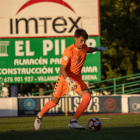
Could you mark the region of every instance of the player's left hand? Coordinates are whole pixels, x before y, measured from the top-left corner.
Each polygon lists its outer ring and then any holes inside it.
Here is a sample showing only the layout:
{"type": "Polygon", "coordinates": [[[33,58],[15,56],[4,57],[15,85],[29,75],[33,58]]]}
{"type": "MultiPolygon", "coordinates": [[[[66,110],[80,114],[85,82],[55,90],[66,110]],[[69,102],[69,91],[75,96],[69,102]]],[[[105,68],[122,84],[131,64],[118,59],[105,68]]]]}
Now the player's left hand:
{"type": "Polygon", "coordinates": [[[68,88],[69,86],[70,90],[73,90],[77,88],[77,86],[76,82],[72,81],[69,77],[66,77],[66,81],[68,84],[68,88]]]}
{"type": "Polygon", "coordinates": [[[109,50],[105,47],[97,47],[97,50],[100,51],[107,51],[109,50]]]}

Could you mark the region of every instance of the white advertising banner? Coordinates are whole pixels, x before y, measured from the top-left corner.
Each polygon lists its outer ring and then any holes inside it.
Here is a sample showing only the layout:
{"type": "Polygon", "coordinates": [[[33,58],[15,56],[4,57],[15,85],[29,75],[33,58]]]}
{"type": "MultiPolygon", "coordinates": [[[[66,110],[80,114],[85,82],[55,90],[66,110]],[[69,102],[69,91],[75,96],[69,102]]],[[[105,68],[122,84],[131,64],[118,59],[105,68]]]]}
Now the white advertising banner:
{"type": "Polygon", "coordinates": [[[0,38],[14,38],[39,37],[37,38],[44,37],[64,37],[73,36],[74,32],[76,28],[82,28],[86,30],[88,32],[89,36],[100,36],[99,13],[99,0],[4,0],[0,0],[0,38]]]}

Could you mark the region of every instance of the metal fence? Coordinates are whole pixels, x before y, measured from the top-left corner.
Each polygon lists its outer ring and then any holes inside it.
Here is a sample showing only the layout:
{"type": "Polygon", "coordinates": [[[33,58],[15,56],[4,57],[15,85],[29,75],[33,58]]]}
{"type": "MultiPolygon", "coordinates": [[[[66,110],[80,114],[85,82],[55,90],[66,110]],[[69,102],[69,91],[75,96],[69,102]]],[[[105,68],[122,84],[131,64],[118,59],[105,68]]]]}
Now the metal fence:
{"type": "MultiPolygon", "coordinates": [[[[120,77],[106,80],[104,80],[96,82],[90,82],[89,85],[90,92],[101,92],[103,93],[104,91],[109,93],[112,94],[139,94],[140,92],[140,73],[136,74],[120,77]]],[[[52,93],[53,91],[54,90],[50,90],[48,91],[33,93],[32,92],[32,96],[38,95],[42,93],[52,93]]],[[[1,89],[0,91],[0,98],[1,96],[1,89]]],[[[0,85],[0,90],[1,88],[1,83],[0,85]]]]}
{"type": "Polygon", "coordinates": [[[90,91],[93,92],[91,91],[96,91],[100,92],[104,90],[111,93],[112,94],[139,94],[140,92],[140,73],[136,74],[135,74],[127,76],[120,77],[106,80],[103,80],[99,82],[90,82],[90,91]],[[107,85],[109,86],[106,86],[107,85]]]}

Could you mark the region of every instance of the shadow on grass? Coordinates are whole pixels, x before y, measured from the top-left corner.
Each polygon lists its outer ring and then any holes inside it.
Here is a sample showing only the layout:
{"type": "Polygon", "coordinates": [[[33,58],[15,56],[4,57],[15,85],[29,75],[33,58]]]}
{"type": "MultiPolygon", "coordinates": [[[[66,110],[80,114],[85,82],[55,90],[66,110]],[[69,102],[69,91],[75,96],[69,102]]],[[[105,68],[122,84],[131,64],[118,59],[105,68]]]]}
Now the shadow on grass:
{"type": "Polygon", "coordinates": [[[9,132],[0,132],[0,140],[129,140],[140,140],[140,126],[136,126],[138,127],[129,127],[123,128],[125,127],[115,128],[103,128],[99,131],[95,132],[90,131],[87,127],[85,130],[65,129],[50,129],[35,131],[37,130],[22,131],[18,131],[12,130],[9,132]]]}

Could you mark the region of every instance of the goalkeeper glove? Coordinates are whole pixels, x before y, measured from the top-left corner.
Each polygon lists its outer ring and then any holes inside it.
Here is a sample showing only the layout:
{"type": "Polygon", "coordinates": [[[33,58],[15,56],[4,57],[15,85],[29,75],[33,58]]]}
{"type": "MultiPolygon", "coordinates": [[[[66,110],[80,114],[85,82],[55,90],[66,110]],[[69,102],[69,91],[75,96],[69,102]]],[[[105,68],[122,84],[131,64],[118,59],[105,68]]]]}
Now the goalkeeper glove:
{"type": "Polygon", "coordinates": [[[109,50],[105,47],[97,47],[97,50],[100,51],[107,51],[109,50]]]}
{"type": "Polygon", "coordinates": [[[77,86],[76,82],[72,81],[69,77],[66,77],[66,81],[68,84],[68,88],[69,86],[70,90],[73,90],[77,88],[77,86]]]}

